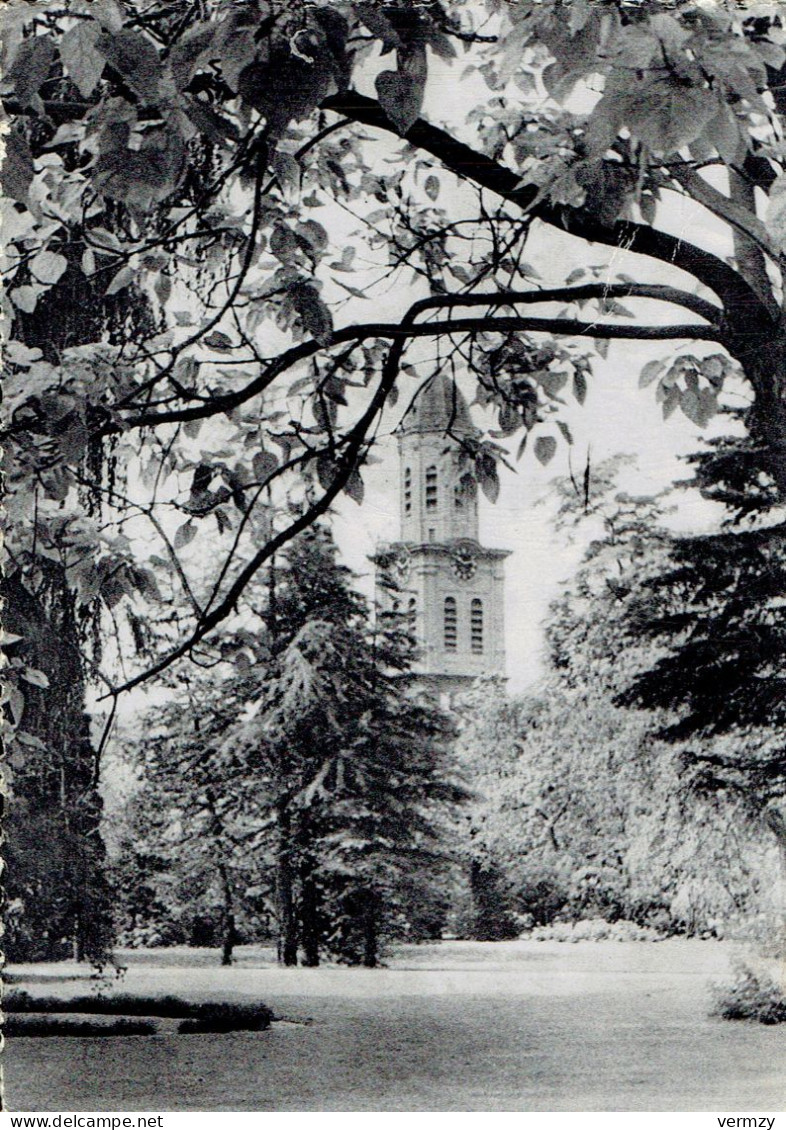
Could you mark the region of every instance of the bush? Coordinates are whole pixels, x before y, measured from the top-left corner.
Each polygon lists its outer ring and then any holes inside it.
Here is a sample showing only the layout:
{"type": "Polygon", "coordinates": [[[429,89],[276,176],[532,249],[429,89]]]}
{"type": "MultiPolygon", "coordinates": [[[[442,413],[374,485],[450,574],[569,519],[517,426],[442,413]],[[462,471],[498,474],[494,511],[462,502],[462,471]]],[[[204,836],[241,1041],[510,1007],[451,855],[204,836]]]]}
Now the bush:
{"type": "Polygon", "coordinates": [[[126,1016],[94,1017],[39,1013],[8,1013],[5,1018],[3,1029],[5,1036],[44,1037],[66,1036],[71,1037],[99,1037],[155,1034],[157,1028],[156,1021],[126,1016]]]}
{"type": "Polygon", "coordinates": [[[549,871],[529,872],[519,884],[516,901],[518,910],[535,926],[543,926],[552,923],[565,906],[568,898],[568,892],[560,877],[549,871]]]}
{"type": "Polygon", "coordinates": [[[625,878],[616,868],[605,866],[586,866],[575,871],[571,878],[570,891],[567,906],[567,914],[576,919],[603,919],[611,923],[624,917],[625,889],[625,878]]]}
{"type": "Polygon", "coordinates": [[[5,994],[4,1005],[7,1015],[40,1014],[80,1014],[114,1016],[119,1019],[131,1017],[158,1018],[174,1018],[182,1021],[178,1028],[180,1032],[247,1030],[259,1031],[268,1028],[273,1016],[272,1011],[264,1004],[236,1002],[208,1002],[192,1003],[173,996],[161,997],[142,997],[123,994],[108,996],[81,996],[63,999],[57,997],[33,996],[26,991],[12,990],[5,994]]]}
{"type": "Polygon", "coordinates": [[[544,926],[537,926],[527,935],[531,940],[540,941],[574,942],[585,941],[616,941],[620,942],[637,941],[659,941],[664,940],[665,935],[654,929],[626,920],[611,922],[601,918],[579,920],[575,922],[558,922],[544,926]]]}
{"type": "Polygon", "coordinates": [[[786,1022],[786,998],[774,981],[767,974],[757,973],[745,965],[738,967],[736,978],[731,985],[721,986],[716,989],[716,996],[711,1015],[730,1020],[749,1020],[768,1025],[772,1025],[786,1022]]]}

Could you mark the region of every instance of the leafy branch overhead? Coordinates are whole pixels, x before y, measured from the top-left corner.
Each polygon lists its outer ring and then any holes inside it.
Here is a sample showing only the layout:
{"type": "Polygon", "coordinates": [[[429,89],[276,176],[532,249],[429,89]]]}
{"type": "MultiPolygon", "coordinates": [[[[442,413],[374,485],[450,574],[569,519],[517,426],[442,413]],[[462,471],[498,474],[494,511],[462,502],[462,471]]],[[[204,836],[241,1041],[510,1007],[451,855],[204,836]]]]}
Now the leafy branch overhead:
{"type": "Polygon", "coordinates": [[[434,369],[447,368],[494,418],[490,432],[465,452],[468,473],[493,498],[508,450],[547,465],[571,439],[566,401],[584,402],[612,341],[670,342],[671,359],[650,361],[640,377],[669,415],[677,409],[702,428],[741,378],[753,400],[746,419],[761,476],[786,496],[786,335],[781,314],[785,220],[783,127],[786,33],[777,10],[751,14],[733,4],[619,6],[608,1],[335,3],[96,0],[8,0],[3,9],[2,93],[12,121],[3,167],[6,437],[10,565],[34,589],[46,560],[62,568],[84,620],[127,611],[139,655],[128,656],[128,630],[118,623],[113,651],[126,662],[126,688],[162,672],[179,656],[200,656],[210,633],[243,603],[249,582],[265,562],[344,494],[362,501],[364,464],[434,369]],[[547,230],[576,249],[566,277],[541,278],[535,248],[547,230]],[[686,239],[669,234],[669,207],[688,203],[698,220],[686,239]],[[157,641],[139,630],[140,610],[158,604],[157,641]]]}

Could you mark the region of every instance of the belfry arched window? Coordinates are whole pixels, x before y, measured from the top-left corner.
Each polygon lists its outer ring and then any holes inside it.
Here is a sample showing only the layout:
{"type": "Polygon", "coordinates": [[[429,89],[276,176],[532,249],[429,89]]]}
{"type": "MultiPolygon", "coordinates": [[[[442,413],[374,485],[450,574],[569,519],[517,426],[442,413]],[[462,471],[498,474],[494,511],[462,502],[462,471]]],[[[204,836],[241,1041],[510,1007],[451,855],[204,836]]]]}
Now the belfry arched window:
{"type": "Polygon", "coordinates": [[[444,599],[444,619],[443,623],[444,633],[444,646],[446,651],[456,651],[457,647],[457,606],[455,598],[449,596],[444,599]]]}
{"type": "Polygon", "coordinates": [[[436,466],[432,465],[426,468],[425,477],[425,507],[427,511],[431,511],[436,510],[437,506],[438,490],[438,475],[436,466]]]}
{"type": "Polygon", "coordinates": [[[470,620],[471,652],[475,654],[479,654],[483,652],[484,646],[484,637],[483,604],[481,600],[476,598],[471,601],[470,620]]]}
{"type": "Polygon", "coordinates": [[[406,514],[410,514],[412,509],[412,477],[411,470],[408,466],[404,472],[404,510],[406,514]]]}

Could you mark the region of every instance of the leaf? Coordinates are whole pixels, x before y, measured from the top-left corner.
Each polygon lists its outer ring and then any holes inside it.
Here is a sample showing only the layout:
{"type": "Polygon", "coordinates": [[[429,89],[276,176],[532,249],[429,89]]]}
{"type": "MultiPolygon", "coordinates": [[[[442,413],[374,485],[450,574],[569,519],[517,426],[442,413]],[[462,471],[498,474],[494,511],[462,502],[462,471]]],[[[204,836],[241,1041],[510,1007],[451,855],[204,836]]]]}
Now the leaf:
{"type": "Polygon", "coordinates": [[[30,270],[37,280],[43,284],[50,285],[56,284],[67,268],[68,262],[65,256],[50,251],[44,250],[33,257],[30,263],[30,270]]]}
{"type": "Polygon", "coordinates": [[[281,188],[287,192],[296,193],[300,187],[302,170],[300,164],[293,155],[285,152],[275,152],[272,161],[272,168],[281,188]]]}
{"type": "Polygon", "coordinates": [[[664,420],[669,418],[673,413],[680,401],[681,397],[680,389],[676,386],[672,386],[668,391],[664,399],[662,409],[664,420]]]}
{"type": "Polygon", "coordinates": [[[332,484],[336,470],[335,463],[329,454],[323,453],[317,458],[316,467],[317,477],[321,487],[325,490],[329,490],[332,484]]]}
{"type": "Polygon", "coordinates": [[[522,426],[522,417],[514,406],[506,403],[501,407],[498,418],[499,426],[504,437],[515,433],[522,426]]]}
{"type": "Polygon", "coordinates": [[[56,53],[55,42],[51,36],[31,36],[21,44],[12,64],[4,78],[4,84],[12,89],[23,107],[29,106],[48,77],[56,53]]]}
{"type": "Polygon", "coordinates": [[[486,498],[493,503],[497,502],[500,487],[497,463],[493,456],[484,451],[476,459],[476,473],[479,484],[486,498]]]}
{"type": "Polygon", "coordinates": [[[557,426],[567,443],[571,446],[573,445],[573,439],[572,434],[567,424],[558,420],[556,422],[557,426]]]}
{"type": "Polygon", "coordinates": [[[331,313],[314,286],[307,284],[299,284],[291,290],[293,304],[300,316],[305,327],[318,343],[322,345],[330,344],[333,332],[333,322],[331,313]]]}
{"type": "Polygon", "coordinates": [[[553,436],[541,436],[537,438],[534,447],[534,452],[536,457],[541,464],[545,466],[553,459],[557,449],[557,442],[553,436]]]}
{"type": "Polygon", "coordinates": [[[576,282],[580,279],[585,276],[587,272],[585,268],[577,268],[568,275],[565,281],[565,285],[569,286],[576,282]]]}
{"type": "Polygon", "coordinates": [[[575,398],[579,404],[583,405],[586,399],[587,391],[587,382],[585,373],[580,370],[575,370],[573,378],[573,393],[575,398]]]}
{"type": "Polygon", "coordinates": [[[326,248],[328,241],[328,235],[323,225],[314,220],[310,219],[296,225],[296,234],[305,239],[311,250],[319,254],[326,248]]]}
{"type": "Polygon", "coordinates": [[[177,551],[189,544],[194,538],[196,534],[196,527],[192,519],[188,519],[175,533],[174,542],[174,547],[177,551]]]}
{"type": "Polygon", "coordinates": [[[32,313],[35,309],[38,297],[38,292],[33,286],[25,285],[15,289],[10,292],[10,297],[13,303],[21,310],[27,313],[32,313]]]}
{"type": "Polygon", "coordinates": [[[50,686],[50,681],[44,672],[34,668],[23,668],[20,672],[21,678],[32,685],[45,689],[50,686]]]}
{"type": "Polygon", "coordinates": [[[95,255],[92,249],[88,247],[83,253],[81,260],[81,269],[85,275],[90,276],[94,274],[96,269],[96,262],[95,255]]]}
{"type": "Polygon", "coordinates": [[[97,50],[128,84],[144,104],[154,102],[158,95],[158,88],[161,75],[161,66],[158,53],[153,43],[142,33],[130,28],[124,28],[113,33],[101,33],[96,42],[97,50]]]}
{"type": "Polygon", "coordinates": [[[357,469],[353,469],[343,489],[358,505],[362,504],[364,496],[364,485],[360,474],[357,469]]]}
{"type": "Polygon", "coordinates": [[[731,107],[725,101],[720,110],[708,123],[702,136],[710,144],[716,149],[722,161],[728,164],[734,164],[744,156],[745,146],[739,123],[735,114],[731,107]]]}
{"type": "Polygon", "coordinates": [[[642,369],[639,377],[638,386],[641,389],[646,388],[658,378],[665,368],[665,362],[658,359],[648,362],[642,369]]]}
{"type": "Polygon", "coordinates": [[[66,70],[83,98],[90,98],[102,75],[106,62],[104,55],[97,49],[97,42],[101,34],[101,27],[94,21],[79,20],[59,41],[59,48],[61,59],[66,70]]]}
{"type": "Polygon", "coordinates": [[[231,339],[227,334],[217,330],[214,330],[202,340],[202,344],[217,352],[230,352],[235,348],[231,339]]]}
{"type": "Polygon", "coordinates": [[[594,345],[597,352],[603,359],[606,359],[608,355],[610,343],[609,339],[602,339],[596,338],[594,341],[594,345]]]}
{"type": "Polygon", "coordinates": [[[190,420],[185,423],[183,429],[184,433],[187,437],[192,439],[197,437],[201,429],[203,421],[202,419],[196,419],[194,420],[190,420]]]}
{"type": "Polygon", "coordinates": [[[274,454],[266,451],[260,451],[255,454],[252,459],[252,469],[256,480],[262,482],[266,481],[269,477],[278,467],[278,460],[274,454]]]}
{"type": "Polygon", "coordinates": [[[213,23],[202,23],[194,26],[182,36],[178,40],[172,48],[169,58],[169,62],[176,82],[182,92],[189,84],[200,60],[207,50],[212,47],[217,33],[217,26],[213,23]]]}
{"type": "Polygon", "coordinates": [[[194,98],[190,98],[184,102],[184,109],[187,116],[194,126],[211,141],[218,145],[222,145],[237,139],[237,130],[234,124],[205,102],[194,98]]]}
{"type": "Polygon", "coordinates": [[[331,269],[344,272],[352,272],[353,268],[352,265],[356,252],[356,247],[349,245],[345,245],[342,250],[341,260],[330,262],[328,265],[331,269]]]}
{"type": "Polygon", "coordinates": [[[110,296],[119,292],[129,286],[134,279],[136,273],[131,267],[127,266],[120,269],[114,276],[110,282],[105,292],[105,296],[110,296]]]}
{"type": "Polygon", "coordinates": [[[525,451],[528,441],[529,435],[526,431],[518,446],[516,457],[517,461],[521,459],[525,451]]]}
{"type": "Polygon", "coordinates": [[[354,11],[367,28],[377,37],[382,40],[382,53],[384,54],[402,45],[401,38],[392,24],[383,13],[375,2],[361,2],[353,5],[354,11]]]}
{"type": "Polygon", "coordinates": [[[764,220],[767,230],[782,251],[786,253],[786,172],[778,176],[770,187],[767,207],[764,220]]]}
{"type": "Polygon", "coordinates": [[[18,129],[14,129],[5,136],[5,152],[2,164],[2,189],[5,195],[23,204],[27,203],[28,193],[34,174],[33,157],[27,141],[18,129]]]}
{"type": "Polygon", "coordinates": [[[376,77],[375,85],[380,104],[386,115],[401,135],[405,135],[418,118],[421,109],[425,85],[423,77],[396,71],[384,71],[376,77]]]}
{"type": "Polygon", "coordinates": [[[438,197],[440,189],[440,183],[438,178],[433,175],[429,175],[426,179],[424,187],[426,194],[432,201],[436,201],[438,197]]]}

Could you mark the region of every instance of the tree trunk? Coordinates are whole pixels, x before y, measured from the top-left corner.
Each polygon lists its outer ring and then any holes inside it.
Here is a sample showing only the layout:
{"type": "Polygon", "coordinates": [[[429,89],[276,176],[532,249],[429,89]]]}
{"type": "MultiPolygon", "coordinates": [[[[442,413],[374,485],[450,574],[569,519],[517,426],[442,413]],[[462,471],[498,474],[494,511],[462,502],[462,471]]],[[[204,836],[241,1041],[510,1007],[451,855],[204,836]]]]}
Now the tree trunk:
{"type": "Polygon", "coordinates": [[[222,953],[221,966],[229,966],[232,964],[232,958],[236,935],[234,914],[229,912],[224,915],[223,932],[222,953]]]}
{"type": "Polygon", "coordinates": [[[301,939],[303,950],[303,965],[309,967],[317,967],[320,961],[319,900],[317,887],[313,875],[313,865],[310,861],[301,871],[301,907],[300,911],[301,927],[301,939]]]}
{"type": "Polygon", "coordinates": [[[286,801],[277,804],[278,828],[278,838],[276,858],[276,894],[279,928],[278,961],[285,966],[295,966],[297,962],[298,933],[294,902],[294,891],[292,861],[293,852],[291,818],[286,801]]]}
{"type": "Polygon", "coordinates": [[[367,968],[375,968],[378,963],[378,914],[377,899],[374,893],[370,891],[365,895],[363,914],[363,966],[367,968]]]}

